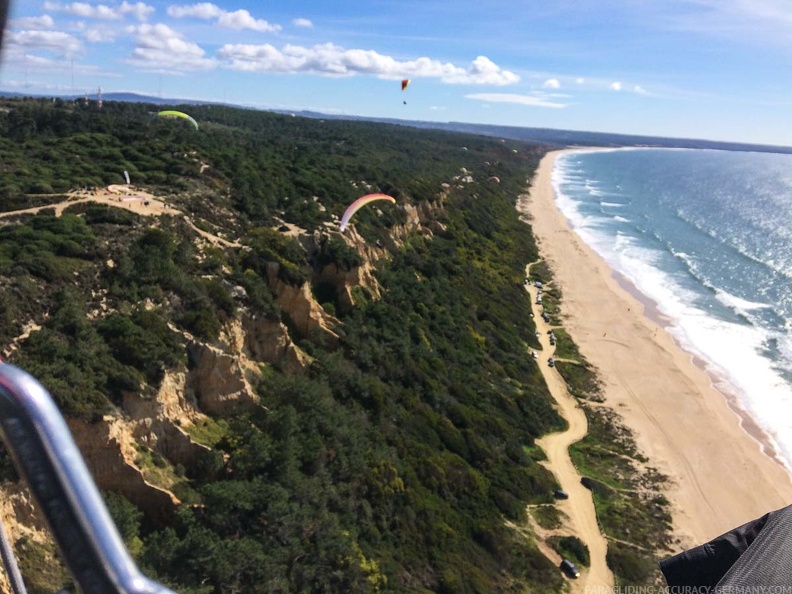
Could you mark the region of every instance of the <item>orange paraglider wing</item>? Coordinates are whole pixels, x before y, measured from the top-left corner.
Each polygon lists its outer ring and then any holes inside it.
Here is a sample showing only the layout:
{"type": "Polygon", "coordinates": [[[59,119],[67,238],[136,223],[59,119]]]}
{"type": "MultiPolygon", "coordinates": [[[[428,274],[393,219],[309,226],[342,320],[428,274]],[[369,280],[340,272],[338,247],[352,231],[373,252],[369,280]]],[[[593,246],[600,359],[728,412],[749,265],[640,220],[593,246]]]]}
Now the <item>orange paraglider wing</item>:
{"type": "Polygon", "coordinates": [[[408,87],[410,83],[410,79],[403,79],[401,82],[401,90],[403,91],[408,87]]]}

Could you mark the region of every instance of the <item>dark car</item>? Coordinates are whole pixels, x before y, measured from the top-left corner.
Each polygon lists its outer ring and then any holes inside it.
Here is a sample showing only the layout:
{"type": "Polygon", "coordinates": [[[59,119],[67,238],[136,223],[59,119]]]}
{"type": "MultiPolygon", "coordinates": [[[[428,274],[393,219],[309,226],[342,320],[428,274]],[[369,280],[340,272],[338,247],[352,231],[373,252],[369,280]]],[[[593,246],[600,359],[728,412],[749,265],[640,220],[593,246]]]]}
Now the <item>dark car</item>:
{"type": "Polygon", "coordinates": [[[576,579],[580,577],[580,573],[576,566],[572,562],[565,558],[560,564],[560,568],[569,578],[576,579]]]}
{"type": "Polygon", "coordinates": [[[569,497],[568,493],[560,489],[559,489],[554,492],[554,496],[556,499],[563,500],[569,499],[569,497]]]}

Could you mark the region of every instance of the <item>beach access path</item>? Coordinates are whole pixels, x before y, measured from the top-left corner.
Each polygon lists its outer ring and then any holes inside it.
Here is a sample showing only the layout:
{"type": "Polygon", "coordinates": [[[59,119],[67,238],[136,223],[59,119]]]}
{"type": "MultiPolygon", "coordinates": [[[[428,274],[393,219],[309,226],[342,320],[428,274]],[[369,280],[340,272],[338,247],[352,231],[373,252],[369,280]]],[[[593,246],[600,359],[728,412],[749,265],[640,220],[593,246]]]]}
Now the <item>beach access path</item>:
{"type": "MultiPolygon", "coordinates": [[[[541,463],[552,472],[563,490],[569,495],[569,499],[556,501],[557,508],[569,517],[571,531],[588,547],[590,558],[590,568],[579,567],[582,579],[570,582],[572,592],[583,592],[590,587],[612,587],[614,583],[613,575],[606,563],[607,543],[599,528],[592,493],[581,484],[581,477],[569,456],[569,447],[584,437],[588,429],[586,416],[568,390],[565,382],[555,367],[549,367],[547,358],[554,355],[555,347],[550,344],[548,332],[552,327],[535,310],[534,317],[541,347],[537,363],[560,414],[568,422],[568,428],[564,431],[546,435],[535,441],[547,455],[547,461],[541,463]]],[[[539,309],[536,305],[537,288],[529,284],[525,286],[534,310],[539,309]]],[[[526,268],[526,278],[530,278],[530,264],[526,268]]]]}
{"type": "Polygon", "coordinates": [[[535,234],[541,255],[553,272],[553,284],[562,291],[562,323],[577,344],[580,352],[596,370],[602,383],[605,405],[613,409],[634,434],[637,445],[652,466],[669,478],[664,493],[671,505],[675,545],[679,550],[707,541],[735,527],[792,502],[792,481],[786,469],[763,448],[761,442],[745,430],[745,418],[737,414],[725,395],[715,389],[709,375],[676,342],[652,313],[654,304],[640,298],[640,294],[625,279],[617,278],[607,264],[582,241],[556,206],[551,176],[554,161],[559,152],[551,152],[541,160],[529,193],[520,197],[517,207],[535,234]]]}

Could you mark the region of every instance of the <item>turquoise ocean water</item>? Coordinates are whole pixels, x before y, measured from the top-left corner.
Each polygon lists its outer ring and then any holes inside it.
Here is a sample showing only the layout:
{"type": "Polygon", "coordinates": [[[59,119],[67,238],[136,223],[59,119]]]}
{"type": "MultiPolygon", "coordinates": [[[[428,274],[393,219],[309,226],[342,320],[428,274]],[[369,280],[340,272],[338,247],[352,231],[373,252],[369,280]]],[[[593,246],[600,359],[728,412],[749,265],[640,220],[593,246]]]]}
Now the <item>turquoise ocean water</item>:
{"type": "Polygon", "coordinates": [[[558,158],[552,176],[558,205],[582,239],[656,305],[667,320],[667,329],[684,348],[705,362],[721,390],[735,397],[740,406],[766,433],[788,468],[792,470],[792,155],[701,150],[629,149],[623,150],[566,153],[558,158]]]}

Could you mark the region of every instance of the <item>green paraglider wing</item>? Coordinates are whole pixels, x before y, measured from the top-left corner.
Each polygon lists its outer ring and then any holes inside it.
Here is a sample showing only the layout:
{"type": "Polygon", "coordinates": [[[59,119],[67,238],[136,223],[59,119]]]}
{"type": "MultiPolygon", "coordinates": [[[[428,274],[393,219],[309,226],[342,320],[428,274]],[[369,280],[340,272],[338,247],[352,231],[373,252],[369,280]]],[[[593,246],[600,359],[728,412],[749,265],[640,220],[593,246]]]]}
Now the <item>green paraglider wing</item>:
{"type": "Polygon", "coordinates": [[[157,117],[174,118],[180,118],[185,119],[192,123],[196,130],[200,129],[199,128],[198,123],[192,117],[185,113],[180,111],[170,110],[166,110],[158,112],[157,117]]]}

